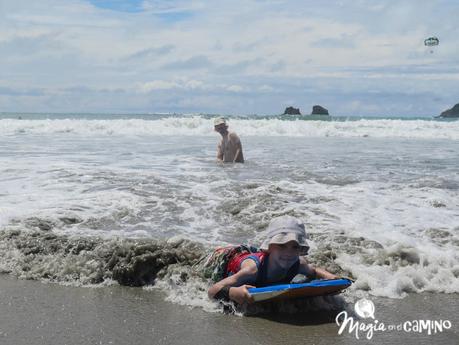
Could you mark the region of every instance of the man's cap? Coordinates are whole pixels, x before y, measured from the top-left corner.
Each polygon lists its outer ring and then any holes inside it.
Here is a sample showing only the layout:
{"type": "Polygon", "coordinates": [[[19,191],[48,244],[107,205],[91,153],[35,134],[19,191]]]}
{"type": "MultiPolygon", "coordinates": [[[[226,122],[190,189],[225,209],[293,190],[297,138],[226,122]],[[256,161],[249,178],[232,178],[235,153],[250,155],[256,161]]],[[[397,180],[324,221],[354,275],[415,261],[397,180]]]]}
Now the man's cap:
{"type": "Polygon", "coordinates": [[[214,126],[217,126],[223,124],[227,125],[226,124],[226,119],[222,117],[218,117],[214,119],[214,126]]]}

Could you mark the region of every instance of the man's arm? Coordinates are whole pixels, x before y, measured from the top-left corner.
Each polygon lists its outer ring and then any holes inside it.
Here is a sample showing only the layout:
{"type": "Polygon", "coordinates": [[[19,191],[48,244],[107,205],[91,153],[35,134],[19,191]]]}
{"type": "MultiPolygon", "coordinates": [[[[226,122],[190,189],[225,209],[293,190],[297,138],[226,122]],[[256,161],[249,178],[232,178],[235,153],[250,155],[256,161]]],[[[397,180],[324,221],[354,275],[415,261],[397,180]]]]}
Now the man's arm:
{"type": "Polygon", "coordinates": [[[242,145],[239,137],[235,133],[231,133],[230,136],[231,139],[236,149],[235,155],[234,156],[233,163],[237,162],[238,163],[244,163],[244,160],[242,150],[242,145]]]}
{"type": "Polygon", "coordinates": [[[223,155],[222,144],[220,141],[217,147],[217,160],[221,162],[223,161],[223,155]]]}
{"type": "Polygon", "coordinates": [[[238,162],[238,158],[240,154],[241,150],[241,149],[242,148],[238,147],[235,154],[233,161],[233,163],[238,162]]]}

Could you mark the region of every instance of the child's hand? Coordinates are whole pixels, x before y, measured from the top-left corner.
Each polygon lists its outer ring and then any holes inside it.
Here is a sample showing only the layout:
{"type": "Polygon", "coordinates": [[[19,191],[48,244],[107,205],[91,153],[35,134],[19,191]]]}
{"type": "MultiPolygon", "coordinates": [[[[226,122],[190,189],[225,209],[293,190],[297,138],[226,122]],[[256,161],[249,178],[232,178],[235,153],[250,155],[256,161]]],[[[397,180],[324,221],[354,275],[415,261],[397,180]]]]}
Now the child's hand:
{"type": "Polygon", "coordinates": [[[229,298],[239,304],[249,303],[253,303],[254,302],[253,298],[248,291],[248,288],[252,288],[256,286],[248,285],[243,285],[239,287],[231,287],[229,291],[229,298]]]}

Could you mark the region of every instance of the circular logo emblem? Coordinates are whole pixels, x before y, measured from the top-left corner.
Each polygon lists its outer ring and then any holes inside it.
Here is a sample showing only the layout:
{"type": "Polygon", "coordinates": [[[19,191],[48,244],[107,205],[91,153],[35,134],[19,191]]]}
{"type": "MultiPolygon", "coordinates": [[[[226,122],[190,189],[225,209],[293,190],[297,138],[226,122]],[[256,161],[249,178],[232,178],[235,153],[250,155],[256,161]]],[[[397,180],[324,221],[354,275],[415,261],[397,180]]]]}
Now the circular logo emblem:
{"type": "Polygon", "coordinates": [[[372,301],[365,299],[359,299],[355,304],[354,309],[358,316],[362,318],[368,318],[370,317],[374,319],[375,306],[374,305],[372,301]]]}

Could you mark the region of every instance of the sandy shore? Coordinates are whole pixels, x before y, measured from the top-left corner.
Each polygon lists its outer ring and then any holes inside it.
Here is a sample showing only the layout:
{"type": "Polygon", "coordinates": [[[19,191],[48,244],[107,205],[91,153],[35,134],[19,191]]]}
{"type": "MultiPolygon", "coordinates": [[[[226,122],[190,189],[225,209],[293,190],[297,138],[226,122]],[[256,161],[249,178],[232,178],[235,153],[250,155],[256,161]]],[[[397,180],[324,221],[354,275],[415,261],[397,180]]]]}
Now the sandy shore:
{"type": "MultiPolygon", "coordinates": [[[[457,295],[426,294],[410,296],[402,300],[386,299],[372,299],[376,307],[376,319],[387,324],[398,324],[412,320],[449,320],[452,325],[451,329],[435,334],[394,331],[376,332],[371,340],[362,339],[357,340],[354,333],[338,335],[338,325],[329,321],[311,322],[311,317],[299,315],[275,315],[260,317],[243,317],[206,312],[197,308],[190,308],[163,301],[162,292],[116,286],[100,288],[85,288],[67,287],[33,281],[18,280],[6,275],[0,275],[0,344],[11,345],[40,344],[189,344],[274,344],[355,344],[459,344],[459,303],[457,295]]],[[[361,331],[360,335],[363,339],[366,333],[361,331]]],[[[327,319],[333,319],[333,314],[327,319]]]]}

